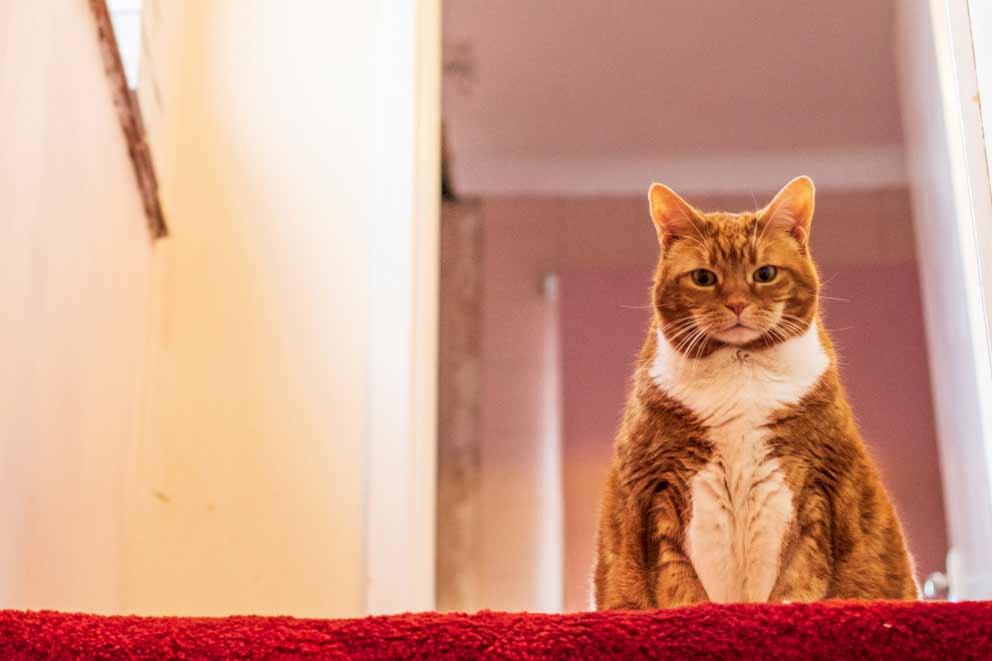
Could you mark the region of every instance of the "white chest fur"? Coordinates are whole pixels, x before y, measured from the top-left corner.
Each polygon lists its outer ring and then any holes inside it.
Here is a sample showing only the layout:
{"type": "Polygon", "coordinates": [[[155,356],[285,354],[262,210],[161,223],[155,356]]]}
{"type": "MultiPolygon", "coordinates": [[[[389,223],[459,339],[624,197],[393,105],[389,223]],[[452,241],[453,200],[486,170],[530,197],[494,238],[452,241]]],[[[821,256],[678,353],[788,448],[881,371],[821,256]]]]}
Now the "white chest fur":
{"type": "Polygon", "coordinates": [[[766,423],[775,411],[795,403],[814,386],[830,363],[820,341],[815,323],[802,335],[761,351],[747,352],[728,346],[702,359],[689,360],[674,350],[659,332],[657,351],[649,372],[652,378],[664,391],[691,410],[707,428],[707,438],[714,446],[713,459],[690,481],[691,515],[685,538],[685,550],[711,602],[767,601],[778,575],[783,538],[793,518],[793,496],[776,459],[768,455],[766,423]]]}

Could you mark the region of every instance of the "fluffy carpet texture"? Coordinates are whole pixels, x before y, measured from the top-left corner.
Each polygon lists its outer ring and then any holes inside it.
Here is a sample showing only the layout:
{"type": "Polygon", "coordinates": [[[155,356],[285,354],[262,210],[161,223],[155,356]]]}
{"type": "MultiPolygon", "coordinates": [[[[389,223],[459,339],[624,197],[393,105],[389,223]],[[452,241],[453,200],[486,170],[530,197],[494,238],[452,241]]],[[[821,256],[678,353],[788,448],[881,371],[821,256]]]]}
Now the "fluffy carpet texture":
{"type": "Polygon", "coordinates": [[[310,620],[279,617],[180,618],[109,617],[41,612],[0,611],[0,659],[477,659],[653,659],[664,658],[873,659],[949,659],[992,658],[992,603],[916,604],[838,602],[809,605],[710,605],[672,611],[592,613],[553,615],[482,612],[473,615],[428,613],[346,620],[310,620]]]}

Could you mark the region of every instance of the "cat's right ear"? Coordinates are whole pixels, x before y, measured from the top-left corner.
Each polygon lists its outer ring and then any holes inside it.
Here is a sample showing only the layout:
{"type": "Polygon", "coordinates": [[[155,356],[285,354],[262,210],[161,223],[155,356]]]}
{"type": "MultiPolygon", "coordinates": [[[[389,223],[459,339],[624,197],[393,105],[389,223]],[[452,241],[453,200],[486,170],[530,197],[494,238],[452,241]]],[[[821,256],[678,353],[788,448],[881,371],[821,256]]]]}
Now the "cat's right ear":
{"type": "Polygon", "coordinates": [[[665,185],[658,183],[652,183],[649,192],[649,202],[651,216],[655,226],[659,241],[663,248],[667,248],[680,237],[698,234],[699,218],[698,212],[677,194],[665,185]]]}

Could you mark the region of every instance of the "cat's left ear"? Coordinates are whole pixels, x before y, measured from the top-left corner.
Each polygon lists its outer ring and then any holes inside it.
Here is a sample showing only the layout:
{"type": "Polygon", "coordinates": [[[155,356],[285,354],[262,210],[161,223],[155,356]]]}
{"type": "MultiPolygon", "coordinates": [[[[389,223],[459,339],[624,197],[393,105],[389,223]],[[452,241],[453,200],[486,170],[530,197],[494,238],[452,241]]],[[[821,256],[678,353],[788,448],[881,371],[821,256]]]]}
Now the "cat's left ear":
{"type": "Polygon", "coordinates": [[[671,189],[661,183],[653,183],[649,191],[649,204],[651,216],[661,245],[666,249],[675,241],[681,237],[695,235],[699,236],[699,213],[689,204],[671,189]]]}
{"type": "Polygon", "coordinates": [[[761,222],[770,230],[780,229],[787,232],[795,238],[802,247],[806,246],[809,238],[814,209],[815,186],[808,176],[799,176],[791,181],[781,190],[761,213],[761,222]]]}

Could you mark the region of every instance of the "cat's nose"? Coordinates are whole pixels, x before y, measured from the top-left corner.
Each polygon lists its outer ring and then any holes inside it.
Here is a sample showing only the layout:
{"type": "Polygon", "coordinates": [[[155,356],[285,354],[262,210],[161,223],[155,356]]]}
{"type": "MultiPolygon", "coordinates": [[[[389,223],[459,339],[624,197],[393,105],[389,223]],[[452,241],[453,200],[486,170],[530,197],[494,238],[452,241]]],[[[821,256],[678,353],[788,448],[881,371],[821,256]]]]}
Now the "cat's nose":
{"type": "Polygon", "coordinates": [[[744,301],[734,301],[730,302],[726,302],[725,306],[733,312],[733,313],[739,317],[743,311],[748,305],[748,302],[744,301]]]}

